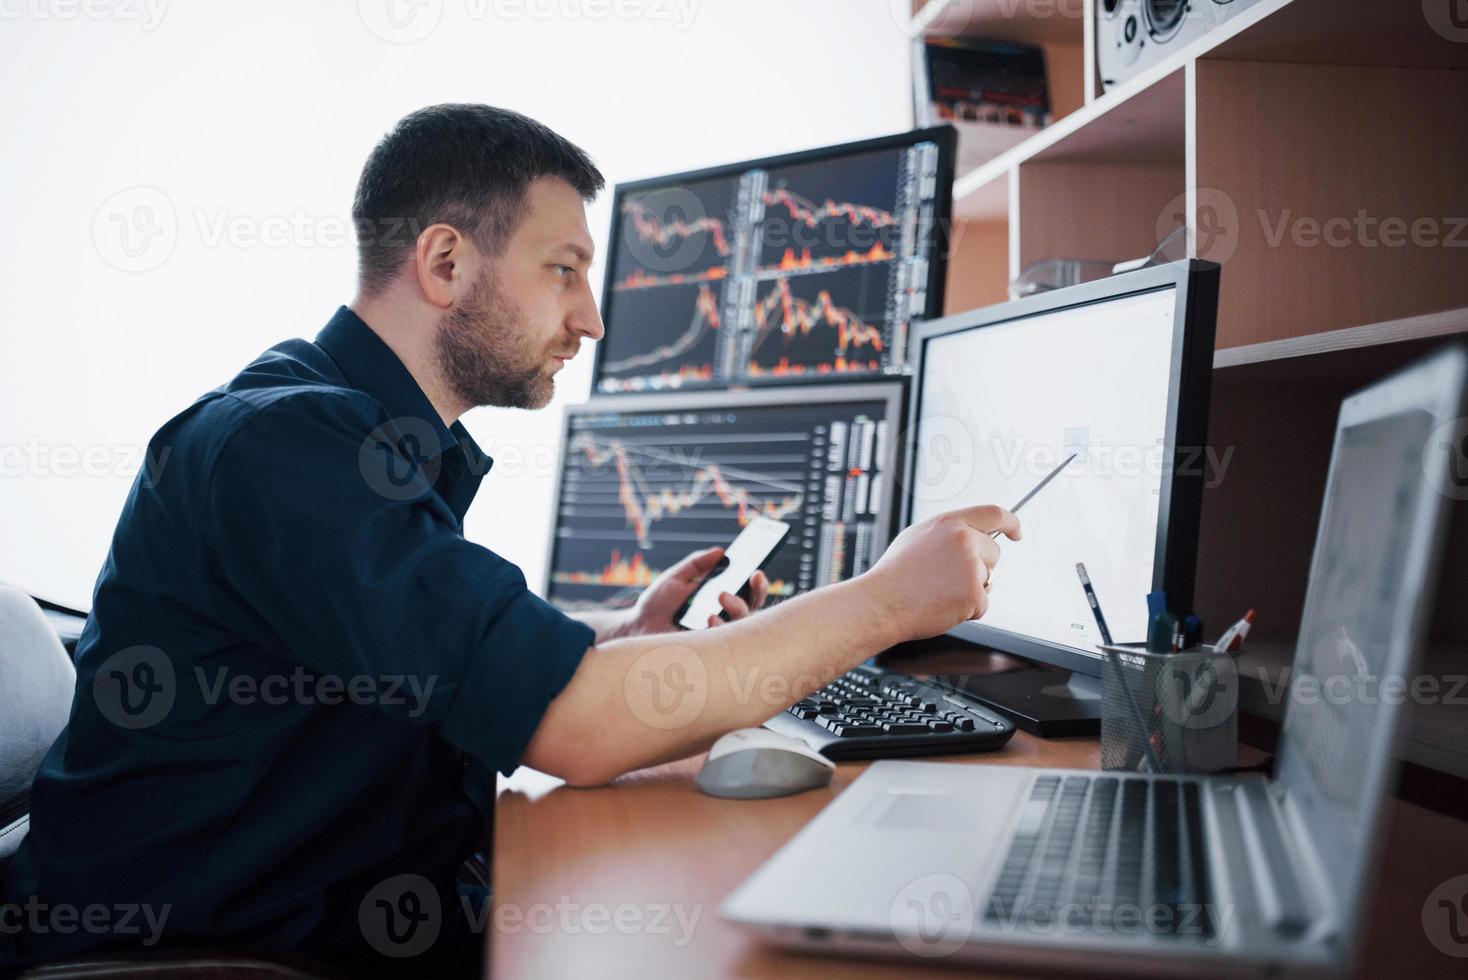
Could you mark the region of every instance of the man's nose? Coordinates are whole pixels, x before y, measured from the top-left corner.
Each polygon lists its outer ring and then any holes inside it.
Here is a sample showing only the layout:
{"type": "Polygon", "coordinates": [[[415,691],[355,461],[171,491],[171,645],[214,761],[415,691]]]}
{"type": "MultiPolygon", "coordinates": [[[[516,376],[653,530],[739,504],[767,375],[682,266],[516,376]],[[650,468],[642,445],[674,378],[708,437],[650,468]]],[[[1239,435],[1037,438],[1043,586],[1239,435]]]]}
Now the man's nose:
{"type": "Polygon", "coordinates": [[[595,340],[601,339],[604,335],[605,330],[594,295],[588,284],[581,300],[568,318],[568,325],[574,333],[595,340]]]}

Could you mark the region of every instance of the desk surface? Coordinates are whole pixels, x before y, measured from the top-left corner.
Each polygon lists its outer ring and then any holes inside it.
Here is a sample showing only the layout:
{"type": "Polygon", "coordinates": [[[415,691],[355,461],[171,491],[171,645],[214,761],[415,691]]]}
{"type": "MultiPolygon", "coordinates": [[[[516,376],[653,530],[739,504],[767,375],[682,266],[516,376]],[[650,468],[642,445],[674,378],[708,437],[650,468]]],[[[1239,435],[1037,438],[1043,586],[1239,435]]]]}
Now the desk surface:
{"type": "MultiPolygon", "coordinates": [[[[836,960],[785,953],[753,941],[717,917],[719,902],[866,768],[864,763],[840,763],[830,787],[776,800],[726,801],[701,795],[693,784],[701,757],[629,774],[608,787],[577,790],[544,775],[523,769],[499,783],[494,864],[496,903],[487,958],[495,978],[747,977],[812,978],[830,976],[835,963],[844,977],[871,978],[954,977],[952,968],[915,961],[836,960]]],[[[1441,882],[1468,872],[1468,824],[1397,801],[1389,811],[1387,871],[1377,885],[1360,976],[1464,977],[1468,960],[1450,958],[1431,946],[1422,927],[1423,902],[1441,882]]],[[[1043,740],[1019,732],[1003,751],[940,760],[955,763],[1090,768],[1099,766],[1099,742],[1096,738],[1043,740]]]]}

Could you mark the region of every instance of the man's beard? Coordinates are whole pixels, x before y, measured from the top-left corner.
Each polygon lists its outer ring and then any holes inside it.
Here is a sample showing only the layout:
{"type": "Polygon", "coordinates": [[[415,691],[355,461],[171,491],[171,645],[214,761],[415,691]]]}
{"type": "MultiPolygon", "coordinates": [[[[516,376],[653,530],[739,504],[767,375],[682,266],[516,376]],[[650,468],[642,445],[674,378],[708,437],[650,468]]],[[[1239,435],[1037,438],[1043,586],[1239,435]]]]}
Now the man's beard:
{"type": "Polygon", "coordinates": [[[440,318],[435,339],[435,352],[441,374],[458,397],[473,407],[487,405],[518,408],[540,408],[549,402],[554,390],[554,379],[543,371],[545,358],[529,348],[530,340],[520,309],[498,292],[491,283],[492,271],[486,270],[478,279],[467,298],[440,318]]]}

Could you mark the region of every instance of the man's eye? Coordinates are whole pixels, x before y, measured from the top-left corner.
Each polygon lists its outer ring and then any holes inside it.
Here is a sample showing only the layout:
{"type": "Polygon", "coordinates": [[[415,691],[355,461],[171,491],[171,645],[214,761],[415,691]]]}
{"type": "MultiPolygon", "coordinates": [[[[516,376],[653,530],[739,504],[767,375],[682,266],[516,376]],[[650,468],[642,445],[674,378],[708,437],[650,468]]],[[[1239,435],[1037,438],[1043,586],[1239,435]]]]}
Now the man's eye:
{"type": "Polygon", "coordinates": [[[562,265],[556,265],[554,268],[555,273],[558,277],[567,278],[575,272],[571,267],[562,265]]]}

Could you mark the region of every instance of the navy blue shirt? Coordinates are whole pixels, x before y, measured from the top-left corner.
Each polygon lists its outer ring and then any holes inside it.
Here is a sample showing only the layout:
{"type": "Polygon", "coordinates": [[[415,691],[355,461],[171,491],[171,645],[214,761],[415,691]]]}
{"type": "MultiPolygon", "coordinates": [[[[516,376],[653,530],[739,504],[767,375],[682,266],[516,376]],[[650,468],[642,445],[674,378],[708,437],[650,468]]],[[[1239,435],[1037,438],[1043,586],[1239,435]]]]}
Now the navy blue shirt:
{"type": "Polygon", "coordinates": [[[483,842],[489,804],[486,769],[513,770],[549,703],[572,676],[595,633],[531,594],[518,567],[462,536],[462,519],[491,463],[459,423],[447,428],[397,356],[353,313],[343,306],[315,339],[282,342],[162,427],[122,512],[77,652],[77,688],[70,721],[46,757],[32,792],[32,830],[6,873],[5,902],[42,908],[17,939],[27,956],[49,957],[91,946],[141,945],[154,930],[136,913],[141,932],[53,928],[44,909],[95,906],[147,906],[154,922],[167,910],[161,945],[209,943],[299,950],[342,961],[403,941],[404,925],[437,899],[445,935],[456,926],[455,868],[483,842]],[[379,906],[389,915],[387,940],[369,920],[379,906]]]}

